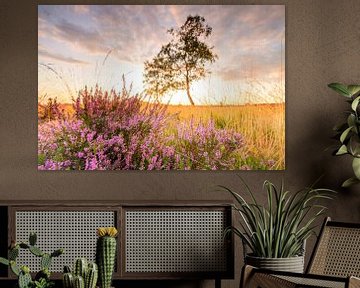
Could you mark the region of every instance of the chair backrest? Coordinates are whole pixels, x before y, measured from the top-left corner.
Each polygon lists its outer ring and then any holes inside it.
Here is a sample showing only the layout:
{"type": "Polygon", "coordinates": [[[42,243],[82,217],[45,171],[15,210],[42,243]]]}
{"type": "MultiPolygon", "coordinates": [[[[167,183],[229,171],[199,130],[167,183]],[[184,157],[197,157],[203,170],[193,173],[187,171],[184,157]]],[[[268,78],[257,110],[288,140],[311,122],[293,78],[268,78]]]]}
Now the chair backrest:
{"type": "Polygon", "coordinates": [[[351,223],[333,222],[330,218],[326,218],[322,228],[312,256],[307,269],[307,273],[322,275],[337,276],[353,276],[360,277],[360,224],[351,223]]]}

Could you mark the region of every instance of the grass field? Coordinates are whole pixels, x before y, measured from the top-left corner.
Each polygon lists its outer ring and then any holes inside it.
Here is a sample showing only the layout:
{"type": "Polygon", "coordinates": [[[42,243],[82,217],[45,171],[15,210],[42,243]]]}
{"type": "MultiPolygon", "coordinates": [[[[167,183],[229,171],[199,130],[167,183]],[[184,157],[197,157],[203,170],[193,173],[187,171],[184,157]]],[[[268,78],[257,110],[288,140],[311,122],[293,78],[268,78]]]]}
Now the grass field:
{"type": "Polygon", "coordinates": [[[210,118],[214,120],[217,128],[228,129],[233,129],[243,135],[246,141],[245,150],[243,152],[247,154],[245,162],[251,167],[256,167],[261,168],[261,161],[270,161],[275,163],[269,165],[275,170],[280,170],[285,169],[285,103],[279,104],[256,104],[240,105],[218,106],[195,106],[169,105],[167,109],[168,113],[174,115],[172,123],[174,125],[179,122],[188,121],[192,119],[195,121],[207,122],[210,118]]]}

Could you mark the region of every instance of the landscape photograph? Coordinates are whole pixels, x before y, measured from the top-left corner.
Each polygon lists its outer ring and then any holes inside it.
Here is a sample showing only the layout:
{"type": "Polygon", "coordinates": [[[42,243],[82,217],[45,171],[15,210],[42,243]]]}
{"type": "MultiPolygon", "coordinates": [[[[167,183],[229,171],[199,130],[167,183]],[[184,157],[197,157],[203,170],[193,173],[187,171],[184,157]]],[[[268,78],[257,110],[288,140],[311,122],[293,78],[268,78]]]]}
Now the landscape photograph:
{"type": "Polygon", "coordinates": [[[38,5],[38,170],[285,170],[285,5],[38,5]]]}

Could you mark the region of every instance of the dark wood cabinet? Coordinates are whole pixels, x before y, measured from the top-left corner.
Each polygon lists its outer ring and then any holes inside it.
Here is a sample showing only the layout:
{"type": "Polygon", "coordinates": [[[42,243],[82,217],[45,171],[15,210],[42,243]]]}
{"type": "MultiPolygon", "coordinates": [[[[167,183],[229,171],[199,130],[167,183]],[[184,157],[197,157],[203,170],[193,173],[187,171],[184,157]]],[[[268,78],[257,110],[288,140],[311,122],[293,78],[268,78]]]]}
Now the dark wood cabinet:
{"type": "MultiPolygon", "coordinates": [[[[38,245],[44,250],[64,248],[66,253],[55,260],[52,267],[54,279],[60,279],[63,265],[72,265],[75,258],[82,256],[94,261],[96,240],[96,228],[100,226],[114,226],[118,228],[118,250],[114,280],[133,280],[160,279],[164,280],[179,279],[232,279],[234,275],[234,245],[233,236],[223,238],[224,229],[232,224],[233,216],[230,204],[218,201],[206,202],[139,202],[135,201],[118,203],[114,202],[40,202],[30,201],[28,202],[12,202],[0,204],[0,256],[6,257],[9,244],[12,240],[21,241],[27,240],[28,232],[33,231],[38,233],[38,245]]],[[[32,270],[36,270],[36,260],[32,255],[22,255],[20,260],[26,262],[32,270]]],[[[0,278],[4,280],[9,279],[14,279],[12,274],[4,265],[0,265],[0,278]]]]}

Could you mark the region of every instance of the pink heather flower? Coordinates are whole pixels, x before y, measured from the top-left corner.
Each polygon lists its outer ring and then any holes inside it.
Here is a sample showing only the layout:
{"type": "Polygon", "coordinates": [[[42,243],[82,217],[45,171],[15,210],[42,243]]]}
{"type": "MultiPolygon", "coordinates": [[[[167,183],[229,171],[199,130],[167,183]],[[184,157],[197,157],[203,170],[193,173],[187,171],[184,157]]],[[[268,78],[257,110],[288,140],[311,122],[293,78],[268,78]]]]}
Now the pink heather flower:
{"type": "Polygon", "coordinates": [[[96,133],[97,132],[93,131],[89,133],[86,135],[86,139],[89,143],[90,142],[93,140],[96,133]]]}
{"type": "Polygon", "coordinates": [[[78,152],[77,154],[78,158],[83,158],[85,154],[82,152],[78,152]]]}
{"type": "Polygon", "coordinates": [[[85,170],[96,170],[97,168],[97,161],[95,157],[86,159],[85,170]]]}

